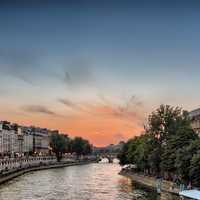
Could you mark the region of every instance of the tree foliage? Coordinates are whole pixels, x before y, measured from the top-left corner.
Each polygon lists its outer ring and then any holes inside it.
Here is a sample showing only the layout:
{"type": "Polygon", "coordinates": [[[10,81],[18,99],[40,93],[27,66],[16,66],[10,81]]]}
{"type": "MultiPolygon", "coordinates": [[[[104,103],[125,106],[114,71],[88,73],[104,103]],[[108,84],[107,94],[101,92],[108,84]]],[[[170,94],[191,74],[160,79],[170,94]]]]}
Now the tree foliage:
{"type": "Polygon", "coordinates": [[[127,157],[129,156],[128,152],[130,144],[134,143],[134,139],[131,139],[123,145],[122,150],[119,152],[118,157],[119,161],[120,159],[120,164],[123,165],[130,163],[130,158],[127,157]]]}
{"type": "Polygon", "coordinates": [[[57,158],[58,162],[59,161],[61,160],[64,153],[76,153],[78,156],[83,155],[87,155],[91,153],[92,152],[92,148],[91,145],[88,140],[86,140],[80,137],[75,137],[74,139],[70,139],[68,136],[59,134],[57,133],[52,133],[50,137],[50,146],[55,154],[57,158]]]}
{"type": "Polygon", "coordinates": [[[83,155],[87,155],[91,153],[92,149],[90,144],[89,141],[86,140],[80,137],[76,137],[72,140],[71,141],[71,152],[76,153],[78,156],[83,155]]]}
{"type": "Polygon", "coordinates": [[[162,105],[149,116],[147,124],[145,128],[145,134],[134,138],[128,141],[120,153],[119,157],[121,164],[126,164],[130,163],[136,165],[138,170],[142,172],[148,173],[152,175],[163,174],[164,177],[171,180],[173,176],[178,175],[181,179],[181,180],[186,182],[192,179],[194,180],[194,185],[200,186],[200,178],[196,178],[200,176],[200,140],[196,134],[191,127],[189,115],[187,111],[183,111],[180,107],[172,107],[168,105],[162,105]]]}
{"type": "Polygon", "coordinates": [[[197,153],[193,155],[190,165],[190,169],[189,174],[193,184],[199,187],[200,185],[200,151],[197,152],[197,153]]]}
{"type": "Polygon", "coordinates": [[[57,133],[53,133],[52,135],[51,133],[50,140],[50,146],[52,149],[52,150],[56,155],[58,161],[60,161],[62,157],[63,153],[67,152],[68,148],[69,140],[68,136],[65,136],[57,133]]]}

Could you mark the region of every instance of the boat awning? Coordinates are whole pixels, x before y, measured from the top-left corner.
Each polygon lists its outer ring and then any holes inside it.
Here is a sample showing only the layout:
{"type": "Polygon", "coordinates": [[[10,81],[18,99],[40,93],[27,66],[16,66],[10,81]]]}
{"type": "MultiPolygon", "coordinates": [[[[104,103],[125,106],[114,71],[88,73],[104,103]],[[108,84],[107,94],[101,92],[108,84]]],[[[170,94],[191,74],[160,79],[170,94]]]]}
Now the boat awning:
{"type": "Polygon", "coordinates": [[[197,200],[200,200],[200,191],[198,190],[185,190],[181,192],[179,192],[180,197],[181,196],[186,197],[197,200]]]}

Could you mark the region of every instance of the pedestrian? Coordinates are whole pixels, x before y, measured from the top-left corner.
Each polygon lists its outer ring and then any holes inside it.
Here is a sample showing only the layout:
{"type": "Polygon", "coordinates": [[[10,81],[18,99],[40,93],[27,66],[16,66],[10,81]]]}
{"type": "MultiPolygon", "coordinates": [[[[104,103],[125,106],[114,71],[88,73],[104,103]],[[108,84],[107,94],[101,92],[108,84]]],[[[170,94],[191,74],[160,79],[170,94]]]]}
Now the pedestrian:
{"type": "Polygon", "coordinates": [[[159,176],[157,176],[156,181],[156,185],[157,193],[161,193],[162,182],[162,178],[159,176]]]}
{"type": "Polygon", "coordinates": [[[174,190],[174,182],[171,182],[170,185],[170,190],[174,190]]]}
{"type": "Polygon", "coordinates": [[[192,184],[190,180],[187,187],[188,190],[191,190],[192,188],[192,184]]]}
{"type": "Polygon", "coordinates": [[[184,191],[185,190],[185,186],[184,183],[181,183],[179,189],[180,191],[184,191]]]}

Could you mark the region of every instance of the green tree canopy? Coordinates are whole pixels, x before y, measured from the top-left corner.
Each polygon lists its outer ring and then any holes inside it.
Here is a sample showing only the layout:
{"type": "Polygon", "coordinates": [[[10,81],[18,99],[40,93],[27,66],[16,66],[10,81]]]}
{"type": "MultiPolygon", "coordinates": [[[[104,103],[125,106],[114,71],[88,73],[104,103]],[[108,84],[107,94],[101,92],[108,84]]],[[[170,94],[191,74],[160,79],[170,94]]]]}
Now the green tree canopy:
{"type": "Polygon", "coordinates": [[[56,155],[58,161],[60,161],[62,157],[63,153],[67,152],[69,147],[69,139],[67,135],[63,135],[56,133],[52,133],[50,137],[50,146],[52,149],[52,150],[56,155]]]}
{"type": "MultiPolygon", "coordinates": [[[[185,181],[193,179],[195,169],[194,171],[193,168],[195,166],[191,166],[191,162],[194,156],[200,152],[200,139],[198,138],[194,140],[190,143],[190,145],[184,147],[179,149],[179,151],[177,152],[175,164],[177,170],[177,174],[185,181]],[[190,175],[191,172],[192,178],[190,175]]],[[[195,167],[196,169],[196,166],[195,167]]]]}
{"type": "Polygon", "coordinates": [[[92,149],[90,144],[89,141],[84,139],[80,137],[76,137],[72,140],[71,141],[71,150],[72,154],[73,152],[77,154],[78,156],[83,155],[87,155],[91,153],[92,149]]]}
{"type": "Polygon", "coordinates": [[[130,163],[130,158],[127,157],[131,155],[128,154],[129,147],[132,142],[134,142],[134,139],[132,139],[128,140],[123,146],[122,149],[118,154],[118,156],[117,156],[120,161],[120,164],[123,165],[130,163]]]}
{"type": "Polygon", "coordinates": [[[190,165],[190,172],[189,170],[190,179],[192,180],[192,184],[195,186],[200,187],[200,151],[198,151],[192,158],[190,165]]]}
{"type": "Polygon", "coordinates": [[[200,140],[197,135],[193,130],[191,126],[191,122],[187,111],[183,111],[180,107],[172,107],[168,105],[162,105],[150,115],[143,135],[135,137],[127,142],[118,156],[121,164],[136,164],[138,170],[142,172],[147,172],[153,175],[162,173],[165,177],[172,178],[176,173],[179,177],[186,182],[193,178],[195,185],[200,185],[200,173],[200,140]]]}

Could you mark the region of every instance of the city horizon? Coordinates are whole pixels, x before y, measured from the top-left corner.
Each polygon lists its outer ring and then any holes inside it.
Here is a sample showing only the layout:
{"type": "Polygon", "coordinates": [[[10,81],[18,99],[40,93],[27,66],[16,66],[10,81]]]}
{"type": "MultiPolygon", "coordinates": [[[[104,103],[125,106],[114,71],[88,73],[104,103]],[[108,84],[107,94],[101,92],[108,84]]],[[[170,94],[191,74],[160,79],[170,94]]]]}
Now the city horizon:
{"type": "MultiPolygon", "coordinates": [[[[32,124],[31,125],[25,124],[20,124],[16,122],[5,120],[0,120],[0,125],[4,123],[6,123],[12,126],[17,126],[19,128],[34,128],[38,129],[45,130],[49,131],[49,133],[53,133],[55,132],[62,135],[65,135],[73,139],[73,138],[78,137],[82,137],[79,135],[77,135],[73,137],[71,137],[71,135],[67,133],[62,132],[61,133],[59,129],[50,129],[47,127],[42,127],[36,126],[32,124]]],[[[115,145],[121,143],[121,142],[125,142],[127,141],[122,141],[122,140],[118,142],[113,144],[113,143],[108,144],[103,146],[96,146],[92,143],[89,141],[93,148],[94,147],[99,148],[103,148],[111,145],[115,145]]],[[[84,138],[82,139],[86,139],[88,138],[84,138]]]]}
{"type": "MultiPolygon", "coordinates": [[[[19,126],[27,127],[31,127],[43,129],[48,129],[50,131],[58,131],[59,135],[60,134],[66,135],[73,138],[76,137],[82,137],[80,132],[79,136],[78,134],[73,136],[74,135],[70,135],[70,133],[60,131],[59,128],[55,128],[51,129],[47,127],[42,127],[37,125],[31,124],[20,124],[19,122],[15,121],[4,120],[0,120],[0,122],[8,122],[12,124],[17,124],[19,126]]],[[[90,140],[90,139],[86,137],[85,139],[87,139],[93,147],[102,148],[112,145],[116,145],[120,143],[121,142],[126,142],[131,139],[135,137],[135,136],[139,136],[145,132],[144,125],[145,127],[145,122],[144,120],[143,127],[141,130],[141,131],[134,135],[132,135],[128,138],[124,139],[123,137],[120,141],[120,139],[117,141],[113,143],[112,142],[110,143],[106,143],[102,145],[95,144],[91,141],[90,140]]],[[[187,110],[185,111],[192,112],[190,113],[197,111],[199,111],[200,109],[200,107],[189,111],[187,110]]],[[[149,113],[146,117],[147,120],[148,118],[148,117],[153,111],[152,109],[151,113],[149,113]]],[[[181,109],[185,110],[184,108],[180,107],[181,109]]],[[[179,106],[175,106],[173,107],[177,107],[179,106]]]]}

